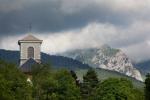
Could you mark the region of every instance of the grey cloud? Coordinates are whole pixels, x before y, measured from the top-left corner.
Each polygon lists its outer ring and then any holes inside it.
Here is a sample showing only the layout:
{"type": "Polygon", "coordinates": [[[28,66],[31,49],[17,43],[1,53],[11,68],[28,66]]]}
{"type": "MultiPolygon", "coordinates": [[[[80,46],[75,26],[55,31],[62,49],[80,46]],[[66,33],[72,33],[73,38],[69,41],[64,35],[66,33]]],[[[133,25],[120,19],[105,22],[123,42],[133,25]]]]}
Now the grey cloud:
{"type": "Polygon", "coordinates": [[[150,1],[148,0],[104,0],[0,0],[0,48],[12,49],[16,49],[18,47],[16,42],[19,38],[23,37],[25,33],[29,32],[29,24],[32,24],[32,32],[35,33],[44,39],[45,42],[43,51],[48,53],[51,52],[55,53],[57,52],[61,52],[78,48],[82,48],[97,47],[103,44],[108,44],[113,47],[122,49],[128,54],[132,56],[132,58],[148,59],[147,55],[149,55],[149,48],[146,43],[150,40],[150,20],[149,16],[150,6],[150,1]],[[140,48],[146,48],[144,55],[140,48]],[[7,44],[10,43],[12,44],[7,48],[7,44]],[[62,46],[60,48],[59,46],[61,42],[62,46]]]}
{"type": "Polygon", "coordinates": [[[133,61],[138,62],[139,62],[150,59],[150,55],[149,51],[150,49],[150,45],[146,42],[148,41],[143,41],[145,42],[142,42],[138,44],[131,45],[123,48],[121,48],[133,61]]]}
{"type": "MultiPolygon", "coordinates": [[[[42,51],[49,53],[54,54],[70,50],[80,49],[96,47],[99,47],[104,44],[109,44],[111,47],[120,48],[124,51],[125,51],[128,56],[136,61],[138,61],[145,60],[150,58],[149,55],[150,55],[149,51],[150,47],[150,34],[147,33],[150,32],[150,24],[146,23],[148,22],[142,23],[140,21],[138,26],[137,23],[125,29],[119,28],[115,26],[112,24],[105,24],[95,23],[91,23],[85,27],[81,29],[71,31],[59,32],[55,34],[36,34],[36,36],[43,40],[44,40],[42,46],[42,51]],[[61,43],[61,47],[60,45],[61,43]]],[[[8,36],[7,38],[3,38],[2,41],[2,43],[0,45],[1,47],[7,49],[11,49],[16,50],[17,47],[18,49],[17,40],[25,36],[23,35],[18,35],[14,36],[8,36]],[[8,44],[11,43],[8,48],[8,46],[5,44],[8,44]]]]}
{"type": "Polygon", "coordinates": [[[1,35],[10,34],[14,34],[25,33],[29,31],[29,24],[32,23],[32,31],[41,33],[48,32],[57,32],[62,31],[75,29],[84,27],[88,24],[92,22],[109,23],[120,26],[125,26],[132,22],[132,14],[125,12],[118,11],[120,12],[115,11],[110,7],[105,6],[104,3],[98,3],[94,1],[92,2],[87,1],[83,0],[80,1],[76,0],[25,0],[1,0],[0,3],[0,9],[1,7],[0,14],[0,33],[1,35]],[[68,2],[69,7],[65,5],[68,2]],[[68,9],[69,10],[72,9],[69,13],[68,9]],[[77,5],[73,4],[74,2],[77,5]],[[77,7],[75,6],[80,5],[79,7],[77,6],[77,7]],[[78,9],[77,11],[75,10],[78,9]]]}

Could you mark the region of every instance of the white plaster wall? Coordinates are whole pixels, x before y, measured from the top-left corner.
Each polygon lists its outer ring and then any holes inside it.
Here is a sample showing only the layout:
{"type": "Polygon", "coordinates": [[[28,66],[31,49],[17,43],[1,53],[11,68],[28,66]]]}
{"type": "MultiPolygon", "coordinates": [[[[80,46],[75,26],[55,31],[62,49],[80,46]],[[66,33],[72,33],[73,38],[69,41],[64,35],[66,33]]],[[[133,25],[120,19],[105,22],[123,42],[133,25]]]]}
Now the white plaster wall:
{"type": "Polygon", "coordinates": [[[21,62],[20,63],[21,65],[27,61],[28,59],[27,55],[28,57],[28,49],[29,47],[33,47],[34,49],[34,61],[35,59],[38,63],[40,61],[41,57],[40,50],[41,52],[41,43],[31,43],[33,42],[29,43],[28,42],[26,43],[20,43],[20,58],[21,62]]]}

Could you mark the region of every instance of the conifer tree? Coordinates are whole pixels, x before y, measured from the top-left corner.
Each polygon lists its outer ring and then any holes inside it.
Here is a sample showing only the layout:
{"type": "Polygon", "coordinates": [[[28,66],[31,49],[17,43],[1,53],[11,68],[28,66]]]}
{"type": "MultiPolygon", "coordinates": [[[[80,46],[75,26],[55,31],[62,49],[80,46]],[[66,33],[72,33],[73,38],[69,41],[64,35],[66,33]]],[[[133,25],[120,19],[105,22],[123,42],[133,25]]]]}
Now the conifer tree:
{"type": "Polygon", "coordinates": [[[146,75],[145,86],[145,100],[150,100],[150,74],[148,74],[146,75]]]}
{"type": "Polygon", "coordinates": [[[77,76],[75,72],[72,70],[70,72],[72,76],[75,80],[77,80],[77,76]]]}
{"type": "Polygon", "coordinates": [[[79,82],[77,75],[76,74],[72,69],[70,72],[72,77],[73,77],[75,81],[77,86],[81,85],[80,84],[80,80],[79,82]]]}
{"type": "Polygon", "coordinates": [[[83,76],[83,83],[81,85],[81,92],[84,99],[90,99],[91,96],[92,98],[93,93],[99,82],[97,75],[94,69],[89,69],[85,76],[83,76]]]}

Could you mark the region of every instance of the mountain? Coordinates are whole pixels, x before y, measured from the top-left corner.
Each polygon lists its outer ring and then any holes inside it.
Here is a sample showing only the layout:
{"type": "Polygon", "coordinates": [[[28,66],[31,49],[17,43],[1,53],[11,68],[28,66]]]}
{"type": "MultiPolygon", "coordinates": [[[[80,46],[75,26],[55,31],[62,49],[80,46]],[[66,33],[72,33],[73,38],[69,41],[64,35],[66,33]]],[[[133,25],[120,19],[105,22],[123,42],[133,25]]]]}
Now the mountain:
{"type": "Polygon", "coordinates": [[[150,73],[150,60],[145,60],[147,61],[142,61],[134,64],[136,67],[137,68],[141,71],[142,74],[147,75],[145,74],[150,73]]]}
{"type": "MultiPolygon", "coordinates": [[[[80,61],[74,60],[71,58],[69,58],[61,56],[49,55],[45,53],[41,53],[42,64],[43,63],[47,63],[53,66],[53,67],[58,69],[59,68],[66,68],[71,70],[80,69],[85,69],[89,68],[89,65],[81,63],[80,61]]],[[[19,67],[19,57],[20,59],[19,51],[2,50],[0,50],[0,51],[0,59],[4,60],[8,62],[17,64],[19,67]]]]}
{"type": "MultiPolygon", "coordinates": [[[[86,64],[74,59],[62,56],[50,55],[45,53],[41,53],[41,58],[43,63],[47,63],[51,65],[52,67],[57,69],[62,68],[66,68],[70,70],[75,70],[81,72],[78,70],[84,70],[84,71],[88,69],[89,68],[91,67],[87,64],[86,64]]],[[[0,59],[5,60],[5,61],[17,64],[19,67],[19,57],[20,59],[19,51],[15,51],[5,50],[0,49],[0,59]]],[[[100,73],[104,79],[104,75],[107,78],[111,76],[112,77],[116,77],[116,76],[118,77],[123,76],[121,77],[126,77],[125,75],[112,71],[108,71],[110,70],[106,71],[105,69],[98,68],[97,70],[101,70],[100,73]]]]}
{"type": "MultiPolygon", "coordinates": [[[[84,76],[89,68],[90,68],[89,65],[81,63],[80,61],[74,60],[71,58],[69,58],[61,56],[49,55],[45,53],[42,53],[42,57],[41,58],[43,63],[47,63],[51,64],[52,67],[57,69],[60,68],[66,68],[70,70],[74,70],[77,74],[78,78],[82,80],[83,74],[84,76]]],[[[132,81],[135,87],[142,89],[143,89],[144,85],[143,82],[139,81],[134,78],[129,77],[123,74],[119,73],[115,71],[111,71],[99,68],[97,69],[95,69],[98,75],[98,76],[100,79],[101,80],[108,79],[106,78],[112,77],[121,78],[119,77],[126,78],[132,81]]],[[[0,48],[0,59],[5,60],[5,61],[17,64],[19,67],[19,60],[18,60],[20,56],[19,53],[19,51],[2,50],[0,48]]]]}
{"type": "Polygon", "coordinates": [[[112,48],[107,45],[104,45],[99,48],[94,48],[78,50],[70,51],[59,54],[59,55],[71,58],[82,62],[89,65],[90,66],[94,67],[95,68],[101,68],[115,71],[125,74],[125,75],[133,77],[141,81],[143,80],[141,75],[139,71],[134,67],[131,61],[126,54],[121,51],[122,50],[112,48]]]}

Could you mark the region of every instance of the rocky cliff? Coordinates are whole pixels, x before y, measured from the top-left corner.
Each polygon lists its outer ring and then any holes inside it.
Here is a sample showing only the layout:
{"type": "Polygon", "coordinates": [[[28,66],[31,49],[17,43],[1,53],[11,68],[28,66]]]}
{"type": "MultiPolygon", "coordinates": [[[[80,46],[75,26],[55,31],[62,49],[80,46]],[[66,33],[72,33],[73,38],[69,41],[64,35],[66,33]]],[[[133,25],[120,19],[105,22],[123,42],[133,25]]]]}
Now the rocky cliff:
{"type": "Polygon", "coordinates": [[[71,51],[60,54],[60,55],[72,58],[82,62],[88,64],[93,67],[97,68],[101,68],[115,71],[119,72],[132,77],[137,79],[138,80],[143,81],[143,80],[140,73],[133,65],[131,61],[126,54],[122,52],[122,51],[118,49],[114,49],[106,45],[103,46],[99,48],[86,49],[80,50],[71,51]]]}

